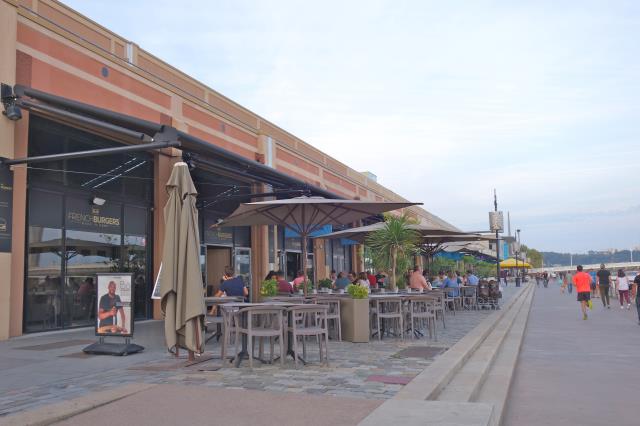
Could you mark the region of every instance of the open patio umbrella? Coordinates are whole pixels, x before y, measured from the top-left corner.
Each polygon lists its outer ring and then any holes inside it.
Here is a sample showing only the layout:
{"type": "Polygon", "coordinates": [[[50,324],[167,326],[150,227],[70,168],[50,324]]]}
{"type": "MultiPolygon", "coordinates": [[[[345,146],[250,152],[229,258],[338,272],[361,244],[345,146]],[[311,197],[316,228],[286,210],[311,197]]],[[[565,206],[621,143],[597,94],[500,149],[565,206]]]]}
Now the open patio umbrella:
{"type": "MultiPolygon", "coordinates": [[[[304,196],[288,199],[264,201],[241,204],[231,215],[217,225],[224,226],[278,225],[285,227],[300,235],[302,242],[302,249],[301,270],[305,272],[306,278],[306,264],[308,239],[310,234],[326,225],[341,225],[350,224],[367,217],[385,212],[404,208],[422,203],[400,202],[375,202],[359,200],[329,199],[321,197],[308,197],[304,196]]],[[[307,290],[304,286],[305,295],[307,290]]]]}
{"type": "MultiPolygon", "coordinates": [[[[361,243],[365,241],[368,235],[384,228],[386,222],[379,222],[370,225],[352,228],[323,235],[317,238],[331,239],[344,238],[356,241],[361,243]]],[[[407,227],[418,232],[423,236],[470,235],[470,234],[450,228],[442,227],[444,226],[425,224],[412,224],[407,227]]]]}
{"type": "Polygon", "coordinates": [[[161,277],[160,278],[161,306],[165,319],[165,338],[167,347],[170,351],[175,348],[177,356],[180,347],[185,348],[189,351],[189,358],[193,360],[193,353],[202,353],[204,349],[204,327],[205,309],[202,278],[199,260],[200,245],[198,229],[198,215],[195,203],[197,194],[186,163],[180,162],[175,164],[171,175],[166,185],[169,197],[164,209],[165,227],[161,277]]]}
{"type": "Polygon", "coordinates": [[[516,259],[512,258],[509,258],[504,260],[500,262],[500,267],[503,268],[526,268],[528,269],[532,267],[531,265],[523,260],[519,259],[516,264],[516,259]]]}

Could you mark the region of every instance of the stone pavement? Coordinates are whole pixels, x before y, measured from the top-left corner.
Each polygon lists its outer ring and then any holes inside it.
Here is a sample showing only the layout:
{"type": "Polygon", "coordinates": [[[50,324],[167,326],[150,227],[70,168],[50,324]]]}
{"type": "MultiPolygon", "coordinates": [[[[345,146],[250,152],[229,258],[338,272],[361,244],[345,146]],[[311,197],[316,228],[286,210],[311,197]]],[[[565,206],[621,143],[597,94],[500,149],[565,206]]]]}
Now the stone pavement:
{"type": "Polygon", "coordinates": [[[636,403],[640,394],[640,330],[637,313],[634,305],[628,310],[621,310],[617,299],[611,299],[611,310],[604,309],[600,299],[593,299],[593,308],[587,321],[582,320],[575,292],[571,295],[561,293],[557,286],[537,288],[508,401],[504,425],[598,425],[613,424],[619,426],[640,424],[640,418],[636,403]]]}
{"type": "MultiPolygon", "coordinates": [[[[283,369],[278,363],[272,365],[256,363],[252,371],[244,361],[241,368],[218,368],[222,362],[217,358],[188,368],[180,368],[184,361],[173,361],[163,347],[162,323],[151,321],[137,324],[135,342],[145,346],[145,352],[127,357],[85,356],[79,350],[94,339],[92,330],[83,330],[27,336],[0,343],[0,373],[4,379],[0,383],[0,419],[5,415],[79,397],[89,393],[112,389],[131,383],[196,386],[204,391],[220,389],[254,390],[381,400],[391,398],[408,381],[430,365],[439,349],[444,350],[458,341],[493,311],[460,311],[454,316],[447,313],[447,329],[438,326],[438,341],[426,339],[407,340],[394,339],[374,340],[368,344],[355,344],[347,342],[329,342],[330,367],[319,366],[313,343],[309,351],[309,365],[295,370],[293,362],[289,357],[283,369]],[[417,348],[418,352],[405,357],[399,351],[409,348],[417,348]],[[418,353],[425,347],[436,349],[430,356],[418,353]]],[[[219,343],[212,343],[206,348],[219,356],[219,343]]],[[[515,289],[511,286],[504,291],[505,301],[515,293],[515,289]]]]}

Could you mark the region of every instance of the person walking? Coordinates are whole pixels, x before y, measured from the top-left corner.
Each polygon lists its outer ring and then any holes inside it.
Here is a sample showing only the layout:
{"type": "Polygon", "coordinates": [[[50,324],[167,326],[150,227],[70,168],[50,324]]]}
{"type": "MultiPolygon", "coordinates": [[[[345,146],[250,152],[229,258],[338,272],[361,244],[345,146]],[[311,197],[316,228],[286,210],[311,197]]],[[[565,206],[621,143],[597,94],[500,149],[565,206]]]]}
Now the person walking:
{"type": "Polygon", "coordinates": [[[610,286],[610,279],[611,273],[606,269],[604,264],[600,264],[600,269],[597,273],[597,284],[599,288],[600,296],[604,307],[610,310],[610,298],[609,294],[610,286]]]}
{"type": "Polygon", "coordinates": [[[592,280],[591,283],[591,297],[594,298],[598,298],[597,281],[597,276],[596,271],[592,270],[589,273],[589,274],[592,280]]]}
{"type": "Polygon", "coordinates": [[[619,269],[616,280],[616,289],[618,290],[620,305],[621,309],[624,309],[624,301],[626,298],[627,304],[627,309],[630,309],[629,285],[629,281],[623,269],[619,269]]]}
{"type": "Polygon", "coordinates": [[[576,288],[577,294],[577,301],[580,302],[581,310],[583,314],[583,320],[587,320],[587,307],[592,308],[591,295],[591,278],[589,274],[583,271],[582,265],[577,265],[577,272],[573,278],[573,282],[576,288]]]}
{"type": "Polygon", "coordinates": [[[635,300],[637,310],[638,318],[638,323],[640,326],[640,273],[638,273],[635,277],[633,283],[634,284],[635,300]]]}
{"type": "Polygon", "coordinates": [[[567,285],[568,293],[571,294],[572,294],[573,288],[573,275],[570,270],[569,272],[566,273],[565,277],[567,285]]]}

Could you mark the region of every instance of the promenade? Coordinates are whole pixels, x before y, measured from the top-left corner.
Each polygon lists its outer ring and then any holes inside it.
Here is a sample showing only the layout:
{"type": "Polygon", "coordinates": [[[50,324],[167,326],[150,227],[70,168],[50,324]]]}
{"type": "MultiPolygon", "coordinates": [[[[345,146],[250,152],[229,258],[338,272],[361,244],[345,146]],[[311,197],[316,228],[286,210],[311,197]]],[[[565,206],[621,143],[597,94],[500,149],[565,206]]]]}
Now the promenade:
{"type": "Polygon", "coordinates": [[[640,424],[636,401],[640,392],[640,328],[634,304],[630,310],[621,310],[617,299],[611,299],[611,310],[604,310],[600,299],[593,299],[593,308],[587,321],[582,320],[575,293],[570,295],[561,293],[557,285],[546,288],[537,288],[507,405],[505,425],[531,426],[542,425],[598,425],[613,424],[619,426],[640,424]]]}

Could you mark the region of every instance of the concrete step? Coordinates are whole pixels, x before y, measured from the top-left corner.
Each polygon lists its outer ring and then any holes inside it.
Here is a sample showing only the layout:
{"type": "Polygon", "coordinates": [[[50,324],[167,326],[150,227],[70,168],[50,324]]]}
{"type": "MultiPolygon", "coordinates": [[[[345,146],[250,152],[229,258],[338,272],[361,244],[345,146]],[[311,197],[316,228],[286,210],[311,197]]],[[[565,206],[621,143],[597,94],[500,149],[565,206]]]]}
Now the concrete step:
{"type": "Polygon", "coordinates": [[[473,401],[492,405],[494,408],[491,419],[491,426],[501,426],[505,407],[517,363],[525,332],[535,288],[534,288],[527,297],[527,301],[517,316],[512,327],[503,343],[502,347],[486,376],[485,380],[476,397],[473,401]]]}
{"type": "MultiPolygon", "coordinates": [[[[437,397],[438,401],[462,401],[469,402],[474,400],[483,384],[486,376],[490,369],[494,360],[503,347],[503,343],[510,331],[514,322],[524,305],[528,296],[526,293],[523,298],[504,315],[484,341],[473,353],[469,359],[456,374],[437,397]]],[[[524,292],[531,292],[528,288],[524,292]]]]}

